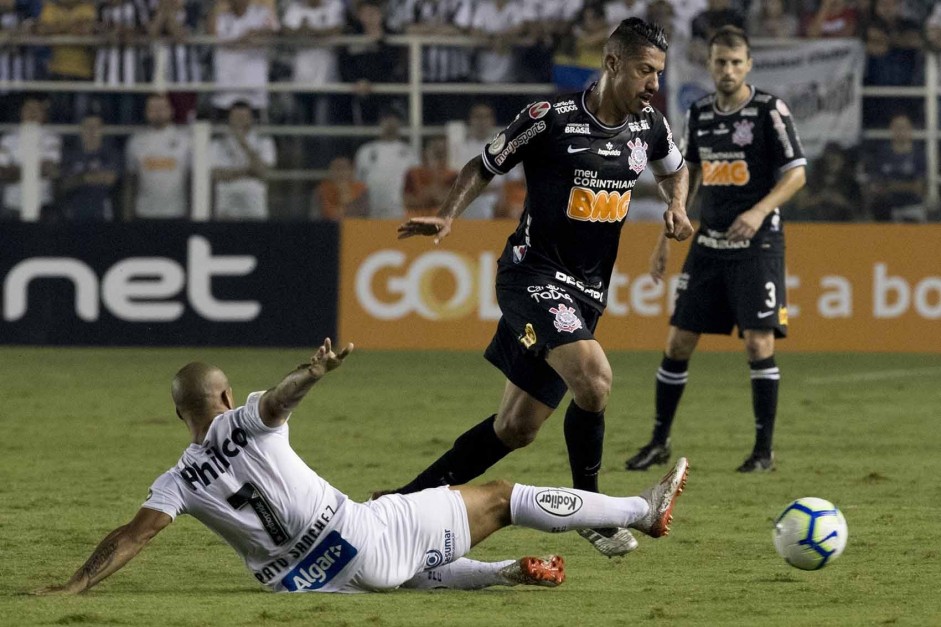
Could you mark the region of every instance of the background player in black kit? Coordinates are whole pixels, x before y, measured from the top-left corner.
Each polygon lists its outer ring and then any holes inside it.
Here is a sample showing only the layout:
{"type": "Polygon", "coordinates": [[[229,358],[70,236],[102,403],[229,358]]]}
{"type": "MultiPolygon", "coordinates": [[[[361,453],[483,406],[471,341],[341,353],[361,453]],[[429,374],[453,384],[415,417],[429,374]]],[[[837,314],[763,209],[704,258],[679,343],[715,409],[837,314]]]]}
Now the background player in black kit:
{"type": "MultiPolygon", "coordinates": [[[[597,491],[604,431],[604,413],[612,381],[611,367],[593,332],[606,303],[607,289],[633,188],[639,175],[649,164],[670,203],[664,215],[665,237],[683,240],[693,232],[685,211],[688,175],[665,118],[650,106],[665,65],[666,40],[661,27],[634,18],[623,21],[606,42],[601,79],[584,92],[564,95],[530,105],[475,158],[465,165],[437,217],[413,219],[400,227],[400,237],[432,235],[437,243],[449,234],[453,221],[497,174],[504,174],[523,162],[528,188],[525,210],[500,259],[496,281],[497,298],[503,315],[485,356],[508,377],[499,411],[458,437],[452,448],[398,492],[410,492],[445,484],[460,484],[478,476],[514,449],[529,445],[569,388],[573,398],[566,412],[564,429],[575,488],[597,491]]],[[[609,556],[625,554],[638,546],[626,528],[581,531],[599,551],[609,556]]]]}
{"type": "MultiPolygon", "coordinates": [[[[670,459],[670,430],[687,378],[687,365],[702,333],[729,334],[736,325],[745,345],[750,366],[756,434],[753,452],[738,468],[741,473],[774,469],[772,442],[780,374],[774,358],[775,337],[786,337],[787,319],[783,231],[779,208],[804,185],[806,160],[786,103],[744,82],[752,64],[748,39],[740,29],[724,26],[710,40],[709,68],[718,91],[694,103],[687,115],[684,152],[690,171],[690,202],[701,192],[701,225],[694,238],[678,284],[676,306],[671,321],[666,351],[656,377],[655,425],[652,440],[625,463],[628,470],[642,470],[670,459]]],[[[663,277],[668,251],[666,240],[661,238],[651,259],[651,274],[658,279],[663,277]]]]}

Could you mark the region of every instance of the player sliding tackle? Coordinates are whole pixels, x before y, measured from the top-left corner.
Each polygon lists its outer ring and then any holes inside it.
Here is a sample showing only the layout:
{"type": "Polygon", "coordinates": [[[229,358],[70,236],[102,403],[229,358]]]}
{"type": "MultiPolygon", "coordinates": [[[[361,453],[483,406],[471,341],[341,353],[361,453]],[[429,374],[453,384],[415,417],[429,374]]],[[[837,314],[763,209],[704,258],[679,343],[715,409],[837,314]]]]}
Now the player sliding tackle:
{"type": "Polygon", "coordinates": [[[475,589],[492,585],[528,584],[554,586],[564,581],[564,562],[560,556],[483,563],[461,557],[496,530],[514,524],[551,532],[602,526],[631,527],[656,538],[668,534],[674,504],[687,479],[687,462],[683,458],[660,481],[637,497],[618,498],[573,489],[543,488],[497,481],[485,484],[434,488],[407,495],[389,495],[364,503],[354,502],[308,467],[288,444],[288,417],[321,377],[339,367],[354,349],[352,343],[335,353],[329,337],[310,359],[269,390],[250,394],[244,406],[235,406],[232,388],[222,370],[199,361],[185,365],[175,376],[170,387],[177,415],[186,424],[192,439],[175,466],[156,479],[145,502],[131,521],[109,533],[67,583],[36,590],[37,594],[71,594],[83,592],[124,567],[154,537],[181,514],[190,514],[223,538],[239,554],[259,582],[274,591],[358,592],[391,590],[398,587],[475,589]]]}

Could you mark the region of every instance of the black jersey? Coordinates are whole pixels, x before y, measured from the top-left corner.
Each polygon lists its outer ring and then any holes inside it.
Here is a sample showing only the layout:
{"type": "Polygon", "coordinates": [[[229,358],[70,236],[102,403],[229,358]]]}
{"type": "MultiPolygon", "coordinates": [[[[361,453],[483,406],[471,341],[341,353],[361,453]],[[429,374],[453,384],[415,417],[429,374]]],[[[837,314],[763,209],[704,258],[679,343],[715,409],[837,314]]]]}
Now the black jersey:
{"type": "Polygon", "coordinates": [[[777,208],[770,214],[752,240],[744,242],[728,242],[726,232],[738,215],[750,209],[772,190],[781,172],[807,163],[788,106],[777,97],[751,87],[751,95],[745,103],[733,111],[720,112],[715,105],[715,94],[711,94],[693,104],[687,114],[683,145],[685,159],[702,167],[702,180],[699,188],[701,223],[693,243],[705,253],[726,256],[746,256],[763,252],[783,253],[783,239],[780,212],[777,208]]]}
{"type": "Polygon", "coordinates": [[[499,262],[497,285],[514,283],[538,275],[572,287],[574,293],[599,310],[605,307],[608,285],[617,253],[620,234],[637,179],[648,165],[659,175],[673,174],[685,164],[674,144],[670,127],[661,113],[649,107],[615,127],[604,125],[587,109],[586,98],[593,86],[582,93],[566,94],[528,106],[484,148],[482,155],[486,168],[494,174],[505,174],[522,161],[526,177],[527,191],[524,213],[516,230],[509,238],[499,262]]]}

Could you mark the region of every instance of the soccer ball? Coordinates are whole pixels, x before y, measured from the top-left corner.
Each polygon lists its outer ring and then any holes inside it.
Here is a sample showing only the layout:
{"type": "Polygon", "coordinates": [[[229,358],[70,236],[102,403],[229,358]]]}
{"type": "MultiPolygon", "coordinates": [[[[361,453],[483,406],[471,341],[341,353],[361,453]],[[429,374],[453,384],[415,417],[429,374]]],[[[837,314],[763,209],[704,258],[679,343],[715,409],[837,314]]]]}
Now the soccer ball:
{"type": "Polygon", "coordinates": [[[841,555],[846,545],[848,534],[847,524],[843,515],[831,502],[820,498],[806,497],[795,500],[789,504],[777,518],[774,525],[773,538],[776,550],[790,565],[805,570],[815,570],[823,567],[841,555]]]}

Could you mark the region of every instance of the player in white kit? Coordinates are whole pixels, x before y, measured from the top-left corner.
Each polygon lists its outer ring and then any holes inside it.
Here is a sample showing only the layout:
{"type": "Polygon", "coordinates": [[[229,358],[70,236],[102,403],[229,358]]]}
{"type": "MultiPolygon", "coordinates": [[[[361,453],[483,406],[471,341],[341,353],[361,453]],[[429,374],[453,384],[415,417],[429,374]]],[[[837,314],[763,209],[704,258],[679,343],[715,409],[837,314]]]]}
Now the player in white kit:
{"type": "Polygon", "coordinates": [[[557,556],[485,563],[463,558],[470,548],[497,530],[512,523],[549,532],[608,526],[632,527],[654,537],[668,535],[673,506],[686,481],[688,465],[684,457],[657,484],[635,497],[618,498],[572,489],[536,487],[497,481],[477,486],[468,485],[434,488],[407,495],[392,494],[364,503],[355,503],[309,468],[289,445],[287,421],[292,411],[320,378],[341,365],[352,350],[352,343],[336,354],[328,338],[312,357],[268,391],[251,393],[244,406],[235,407],[227,378],[219,368],[195,361],[183,367],[173,379],[171,390],[178,417],[185,422],[193,437],[176,466],[157,478],[137,516],[105,537],[82,567],[65,584],[36,590],[38,594],[83,592],[123,567],[158,533],[182,513],[191,514],[224,539],[240,555],[257,580],[273,591],[357,592],[391,590],[399,587],[475,589],[491,585],[532,584],[554,586],[564,581],[564,562],[557,556]]]}

